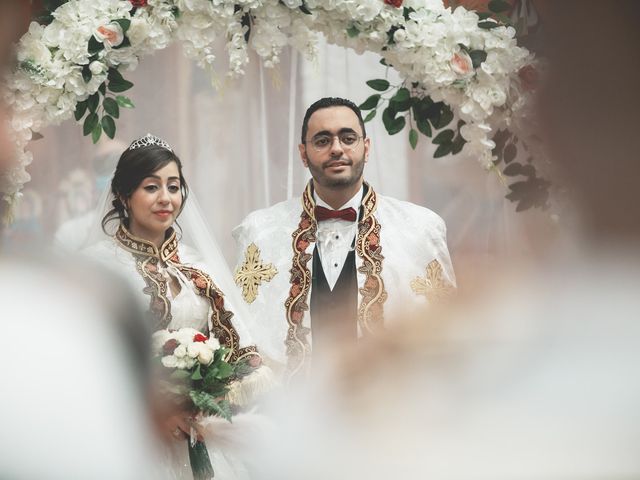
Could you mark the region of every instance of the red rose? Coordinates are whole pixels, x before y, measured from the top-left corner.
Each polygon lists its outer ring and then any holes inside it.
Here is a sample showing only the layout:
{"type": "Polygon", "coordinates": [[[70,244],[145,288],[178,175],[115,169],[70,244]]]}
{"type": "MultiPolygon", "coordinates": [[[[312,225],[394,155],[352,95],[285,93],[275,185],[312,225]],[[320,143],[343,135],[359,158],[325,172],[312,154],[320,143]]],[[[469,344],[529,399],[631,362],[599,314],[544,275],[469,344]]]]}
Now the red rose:
{"type": "Polygon", "coordinates": [[[403,0],[384,0],[384,3],[388,5],[394,6],[394,7],[398,8],[402,6],[403,0]]]}
{"type": "Polygon", "coordinates": [[[147,0],[129,0],[131,4],[135,7],[146,7],[147,5],[147,0]]]}
{"type": "Polygon", "coordinates": [[[205,335],[201,333],[197,333],[193,338],[193,341],[196,342],[204,342],[208,339],[205,335]]]}
{"type": "Polygon", "coordinates": [[[166,355],[172,355],[175,350],[179,345],[178,341],[175,339],[169,339],[163,346],[163,353],[166,355]]]}

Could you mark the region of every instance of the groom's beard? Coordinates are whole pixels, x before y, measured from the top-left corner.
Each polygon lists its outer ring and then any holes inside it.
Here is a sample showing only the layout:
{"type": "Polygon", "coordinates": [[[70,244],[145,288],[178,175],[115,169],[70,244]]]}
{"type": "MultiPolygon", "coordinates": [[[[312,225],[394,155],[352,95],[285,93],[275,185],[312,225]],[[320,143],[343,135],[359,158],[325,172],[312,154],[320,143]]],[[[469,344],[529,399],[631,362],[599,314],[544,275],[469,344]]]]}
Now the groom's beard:
{"type": "Polygon", "coordinates": [[[331,159],[325,162],[320,166],[313,165],[312,162],[308,162],[308,167],[313,179],[320,185],[326,188],[337,190],[354,185],[360,181],[363,174],[365,163],[365,154],[363,153],[362,157],[356,161],[347,159],[331,159]],[[344,177],[337,177],[325,174],[325,170],[336,161],[341,161],[351,169],[351,175],[344,177]]]}

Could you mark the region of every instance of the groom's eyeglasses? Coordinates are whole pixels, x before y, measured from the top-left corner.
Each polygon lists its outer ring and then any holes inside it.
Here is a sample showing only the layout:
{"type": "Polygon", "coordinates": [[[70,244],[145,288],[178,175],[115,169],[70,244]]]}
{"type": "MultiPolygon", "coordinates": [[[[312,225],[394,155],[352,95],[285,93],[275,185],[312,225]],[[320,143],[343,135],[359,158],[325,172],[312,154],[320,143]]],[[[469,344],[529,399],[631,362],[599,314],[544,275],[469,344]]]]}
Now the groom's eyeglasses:
{"type": "Polygon", "coordinates": [[[306,143],[310,143],[314,150],[321,152],[329,150],[333,144],[334,139],[336,136],[344,149],[355,149],[359,144],[362,137],[354,132],[343,132],[336,135],[321,134],[314,137],[306,143]]]}

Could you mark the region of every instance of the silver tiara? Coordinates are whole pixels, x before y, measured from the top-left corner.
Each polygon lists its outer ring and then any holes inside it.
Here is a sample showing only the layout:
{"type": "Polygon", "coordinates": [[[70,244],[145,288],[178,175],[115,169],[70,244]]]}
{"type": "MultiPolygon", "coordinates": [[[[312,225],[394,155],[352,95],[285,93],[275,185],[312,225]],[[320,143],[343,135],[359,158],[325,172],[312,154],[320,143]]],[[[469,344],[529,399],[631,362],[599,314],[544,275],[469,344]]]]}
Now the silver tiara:
{"type": "Polygon", "coordinates": [[[132,142],[128,149],[129,150],[133,150],[138,148],[150,146],[155,145],[159,146],[173,152],[173,151],[169,144],[165,141],[154,135],[147,133],[146,135],[132,142]]]}

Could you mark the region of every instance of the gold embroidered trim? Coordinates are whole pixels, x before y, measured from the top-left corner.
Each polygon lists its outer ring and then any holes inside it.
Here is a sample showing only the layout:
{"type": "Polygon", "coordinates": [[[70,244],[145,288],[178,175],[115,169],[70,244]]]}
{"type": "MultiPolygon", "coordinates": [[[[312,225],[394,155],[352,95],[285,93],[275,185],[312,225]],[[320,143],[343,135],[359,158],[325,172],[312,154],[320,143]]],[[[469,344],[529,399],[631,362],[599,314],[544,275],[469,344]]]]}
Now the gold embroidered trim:
{"type": "Polygon", "coordinates": [[[356,251],[363,261],[362,266],[357,270],[365,275],[364,285],[360,290],[362,299],[358,308],[358,320],[363,332],[373,332],[382,328],[383,324],[383,306],[388,296],[386,292],[381,274],[384,257],[380,243],[380,236],[381,226],[374,215],[377,207],[377,197],[373,189],[369,187],[362,204],[363,208],[363,215],[358,226],[358,236],[356,242],[356,251]]]}
{"type": "Polygon", "coordinates": [[[290,281],[291,285],[288,297],[285,302],[286,315],[289,326],[285,342],[288,356],[287,371],[288,376],[292,377],[302,369],[311,350],[309,339],[310,329],[302,325],[305,311],[309,310],[308,297],[312,280],[311,273],[308,267],[308,263],[312,255],[305,253],[309,245],[315,242],[317,225],[314,215],[314,203],[311,188],[311,182],[309,182],[302,197],[302,203],[303,209],[297,230],[292,233],[292,239],[293,257],[290,281]]]}
{"type": "Polygon", "coordinates": [[[159,270],[159,261],[173,265],[193,282],[198,294],[208,299],[212,309],[211,320],[212,327],[211,332],[224,346],[230,350],[227,359],[234,362],[241,357],[258,354],[256,346],[239,347],[239,336],[231,321],[233,313],[225,309],[224,296],[214,283],[208,274],[196,268],[183,265],[180,261],[178,254],[178,243],[175,231],[171,233],[159,250],[151,243],[133,236],[121,225],[116,234],[115,238],[122,248],[132,253],[136,262],[136,268],[147,285],[143,291],[151,297],[149,311],[151,315],[154,329],[166,329],[171,320],[171,303],[168,297],[168,283],[159,270]]]}
{"type": "Polygon", "coordinates": [[[238,286],[242,286],[242,293],[243,297],[247,303],[253,303],[257,297],[258,293],[258,288],[263,281],[268,282],[278,273],[277,269],[270,263],[265,265],[260,258],[260,249],[252,242],[247,248],[245,255],[245,260],[241,267],[236,270],[234,277],[235,282],[238,286]]]}
{"type": "MultiPolygon", "coordinates": [[[[309,308],[308,299],[311,283],[311,273],[307,265],[312,255],[305,253],[309,245],[315,242],[317,225],[314,214],[315,203],[312,192],[312,182],[310,181],[302,196],[303,209],[297,230],[292,235],[293,259],[292,263],[289,295],[285,303],[287,319],[289,325],[286,341],[288,364],[287,368],[289,377],[296,375],[304,367],[311,350],[309,338],[310,330],[302,325],[304,314],[309,308]]],[[[367,192],[363,200],[363,215],[359,222],[356,243],[356,251],[363,261],[363,265],[357,270],[365,275],[364,287],[359,290],[362,297],[358,310],[358,320],[363,332],[371,332],[383,326],[383,307],[387,295],[381,275],[383,258],[380,243],[381,226],[374,216],[377,206],[377,196],[371,187],[365,183],[367,192]]]]}
{"type": "Polygon", "coordinates": [[[417,277],[410,282],[411,289],[418,295],[423,295],[431,302],[441,302],[451,297],[455,290],[444,278],[442,265],[435,259],[426,266],[426,272],[424,277],[417,277]]]}
{"type": "Polygon", "coordinates": [[[178,246],[178,242],[176,233],[172,228],[169,235],[159,249],[151,242],[133,235],[121,224],[115,234],[116,239],[122,248],[132,253],[147,256],[154,256],[160,258],[164,263],[177,252],[178,246]]]}

